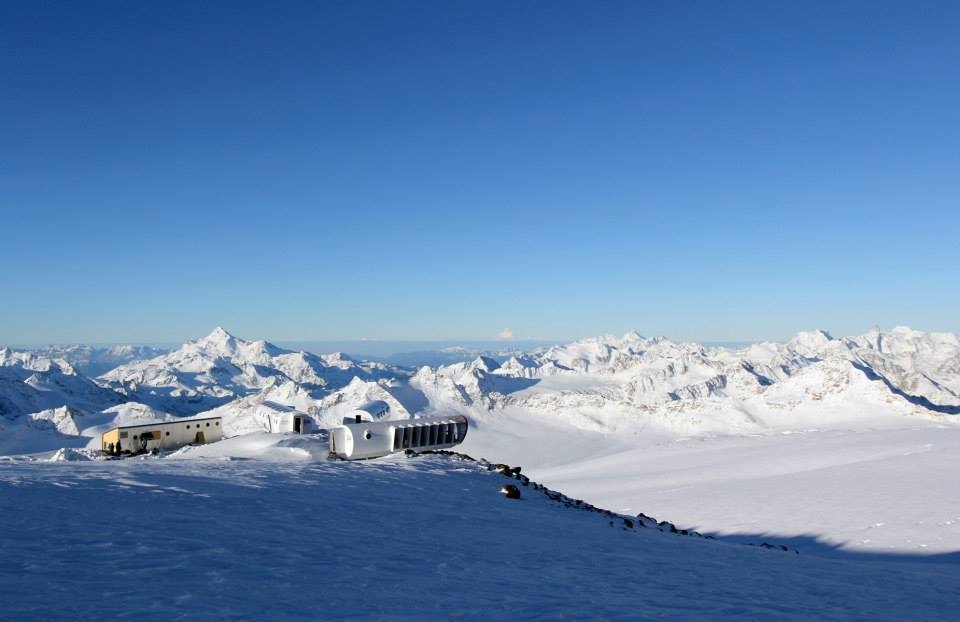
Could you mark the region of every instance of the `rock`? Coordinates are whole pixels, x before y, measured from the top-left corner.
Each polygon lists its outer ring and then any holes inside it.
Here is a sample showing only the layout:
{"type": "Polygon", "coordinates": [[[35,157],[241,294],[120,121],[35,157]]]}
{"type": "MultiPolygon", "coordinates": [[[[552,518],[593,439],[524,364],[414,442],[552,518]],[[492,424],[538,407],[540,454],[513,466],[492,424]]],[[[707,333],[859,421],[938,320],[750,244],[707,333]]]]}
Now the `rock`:
{"type": "Polygon", "coordinates": [[[678,533],[678,531],[676,527],[671,523],[667,521],[663,521],[659,523],[659,527],[663,528],[667,528],[672,533],[678,533]]]}
{"type": "Polygon", "coordinates": [[[500,490],[501,493],[505,494],[508,499],[521,499],[521,494],[519,488],[511,484],[507,484],[502,486],[500,490]]]}
{"type": "Polygon", "coordinates": [[[628,518],[624,518],[623,520],[626,527],[632,529],[634,528],[634,521],[628,518]]]}

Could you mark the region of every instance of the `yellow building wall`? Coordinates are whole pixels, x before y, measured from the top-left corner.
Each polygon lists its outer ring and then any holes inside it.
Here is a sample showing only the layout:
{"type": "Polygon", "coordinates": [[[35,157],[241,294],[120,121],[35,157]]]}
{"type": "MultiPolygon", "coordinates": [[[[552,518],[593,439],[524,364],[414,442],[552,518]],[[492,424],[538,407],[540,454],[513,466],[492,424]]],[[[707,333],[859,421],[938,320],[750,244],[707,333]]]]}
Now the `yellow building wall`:
{"type": "Polygon", "coordinates": [[[102,434],[102,450],[106,451],[108,447],[109,443],[113,443],[115,447],[119,439],[119,428],[115,428],[106,432],[102,434]]]}

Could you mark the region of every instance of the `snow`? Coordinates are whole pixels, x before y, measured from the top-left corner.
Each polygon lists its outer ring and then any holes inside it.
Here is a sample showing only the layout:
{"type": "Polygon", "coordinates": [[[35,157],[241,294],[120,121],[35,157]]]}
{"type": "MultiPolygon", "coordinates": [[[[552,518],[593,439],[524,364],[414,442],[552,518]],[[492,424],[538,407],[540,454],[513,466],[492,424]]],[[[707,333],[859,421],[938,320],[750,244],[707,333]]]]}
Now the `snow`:
{"type": "Polygon", "coordinates": [[[204,338],[189,342],[167,354],[143,361],[135,361],[119,366],[100,377],[104,384],[139,401],[148,403],[175,414],[196,414],[289,381],[296,383],[315,397],[321,397],[348,384],[355,378],[373,380],[403,375],[401,371],[377,363],[357,363],[340,354],[324,356],[285,350],[265,341],[247,341],[236,337],[218,326],[204,338]]]}
{"type": "Polygon", "coordinates": [[[189,452],[171,459],[38,463],[0,462],[0,498],[16,500],[1,505],[0,594],[5,619],[110,618],[131,614],[141,619],[306,619],[333,618],[506,620],[577,619],[643,620],[690,619],[952,620],[960,592],[960,565],[950,558],[908,559],[847,553],[833,556],[786,552],[626,526],[601,514],[565,507],[524,486],[522,500],[508,500],[498,492],[505,477],[475,464],[440,457],[394,458],[360,463],[327,462],[308,449],[277,454],[291,437],[259,434],[248,440],[232,439],[204,458],[189,452]]]}
{"type": "Polygon", "coordinates": [[[644,512],[667,516],[679,526],[731,535],[770,537],[808,549],[922,554],[960,551],[960,436],[960,428],[915,421],[912,426],[889,425],[866,429],[796,429],[767,434],[681,437],[647,434],[625,437],[580,429],[574,433],[547,418],[507,412],[499,422],[481,421],[472,429],[462,447],[467,453],[521,466],[533,479],[599,506],[627,513],[644,512]]]}
{"type": "Polygon", "coordinates": [[[336,354],[316,355],[237,338],[220,328],[163,356],[125,363],[94,381],[54,355],[0,349],[0,570],[0,619],[109,616],[133,610],[148,618],[300,618],[335,617],[505,619],[609,618],[614,619],[950,619],[960,583],[960,337],[901,328],[837,338],[822,330],[801,333],[789,341],[720,349],[627,333],[494,358],[478,352],[472,360],[409,372],[336,354]],[[522,501],[507,501],[498,491],[503,477],[446,457],[398,457],[355,464],[328,462],[325,435],[277,434],[270,413],[286,406],[308,414],[321,427],[335,425],[351,410],[372,399],[389,403],[391,418],[463,414],[472,421],[463,452],[523,468],[523,474],[577,499],[630,516],[643,512],[719,538],[708,540],[610,524],[597,514],[561,507],[525,489],[522,501]],[[191,415],[222,416],[226,440],[162,456],[106,461],[93,449],[109,427],[191,415]],[[766,541],[795,547],[800,556],[741,545],[766,541]],[[53,596],[39,601],[14,596],[37,591],[53,596]],[[123,608],[105,609],[104,600],[124,602],[123,608]],[[153,584],[170,596],[156,599],[153,584]]]}

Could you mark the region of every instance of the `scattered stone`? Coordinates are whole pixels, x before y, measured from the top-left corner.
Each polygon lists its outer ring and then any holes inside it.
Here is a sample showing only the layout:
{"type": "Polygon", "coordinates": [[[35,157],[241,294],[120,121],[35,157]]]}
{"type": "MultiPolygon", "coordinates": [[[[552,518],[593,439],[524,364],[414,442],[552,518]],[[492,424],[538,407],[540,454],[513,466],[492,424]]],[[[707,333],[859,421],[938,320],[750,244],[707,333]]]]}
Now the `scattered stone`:
{"type": "MultiPolygon", "coordinates": [[[[521,474],[521,467],[511,467],[505,464],[494,464],[482,458],[478,460],[469,455],[447,450],[427,450],[419,452],[409,449],[404,452],[407,457],[414,457],[432,454],[452,457],[458,459],[477,463],[486,467],[489,472],[495,470],[507,477],[515,478],[524,486],[532,485],[535,490],[543,492],[550,500],[563,503],[565,507],[573,507],[599,513],[614,519],[621,519],[625,528],[646,528],[645,519],[662,531],[670,530],[670,533],[699,537],[711,540],[717,539],[712,535],[704,535],[694,530],[678,530],[676,526],[668,521],[658,521],[642,512],[637,514],[635,519],[627,518],[608,510],[594,506],[581,500],[572,499],[563,494],[531,480],[526,476],[521,474]]],[[[502,486],[500,491],[511,499],[521,499],[520,489],[510,483],[502,486]]],[[[754,543],[745,543],[746,546],[758,546],[765,549],[779,549],[785,552],[792,551],[799,556],[800,551],[783,545],[774,545],[764,542],[758,545],[754,543]]],[[[608,524],[612,527],[617,523],[611,519],[608,524]]]]}
{"type": "Polygon", "coordinates": [[[667,528],[672,533],[678,533],[678,531],[676,527],[671,523],[667,521],[663,521],[659,523],[659,527],[663,528],[667,528]]]}
{"type": "Polygon", "coordinates": [[[501,493],[505,494],[508,499],[520,499],[521,495],[520,491],[516,486],[509,484],[502,486],[500,490],[501,493]]]}

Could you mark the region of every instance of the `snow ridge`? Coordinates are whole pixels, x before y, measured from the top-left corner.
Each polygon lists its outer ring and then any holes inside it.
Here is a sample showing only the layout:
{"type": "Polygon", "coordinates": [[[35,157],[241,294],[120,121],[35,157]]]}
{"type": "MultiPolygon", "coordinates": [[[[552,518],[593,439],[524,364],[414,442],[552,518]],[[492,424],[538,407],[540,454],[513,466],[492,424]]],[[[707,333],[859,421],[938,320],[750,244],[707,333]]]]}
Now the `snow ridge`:
{"type": "Polygon", "coordinates": [[[888,333],[874,329],[864,335],[837,339],[825,331],[801,332],[786,343],[761,343],[742,348],[709,348],[697,343],[676,343],[661,337],[645,338],[632,331],[621,337],[605,335],[510,358],[501,364],[482,358],[466,363],[419,370],[412,381],[439,407],[485,412],[518,409],[542,413],[588,428],[652,427],[679,433],[714,432],[730,433],[763,427],[855,418],[866,413],[935,416],[960,414],[960,338],[950,333],[926,333],[898,327],[888,333]]]}
{"type": "Polygon", "coordinates": [[[52,444],[67,436],[93,437],[106,426],[120,422],[206,413],[224,416],[224,429],[229,435],[273,428],[265,402],[279,403],[309,414],[320,427],[336,424],[351,408],[372,399],[388,401],[393,418],[460,412],[476,420],[495,420],[498,413],[546,415],[559,422],[594,431],[649,431],[674,435],[733,434],[857,425],[875,426],[910,415],[956,423],[960,408],[960,337],[951,333],[928,333],[901,327],[885,332],[875,328],[860,336],[836,338],[825,331],[804,331],[785,343],[760,343],[740,348],[707,347],[698,343],[677,343],[662,337],[645,338],[633,330],[621,337],[606,335],[524,353],[476,356],[472,361],[422,368],[415,373],[382,364],[356,361],[341,353],[323,355],[285,350],[265,341],[246,341],[217,326],[210,334],[152,359],[129,361],[93,380],[80,373],[66,360],[41,353],[0,349],[0,422],[29,420],[16,426],[20,435],[50,430],[52,444]]]}

